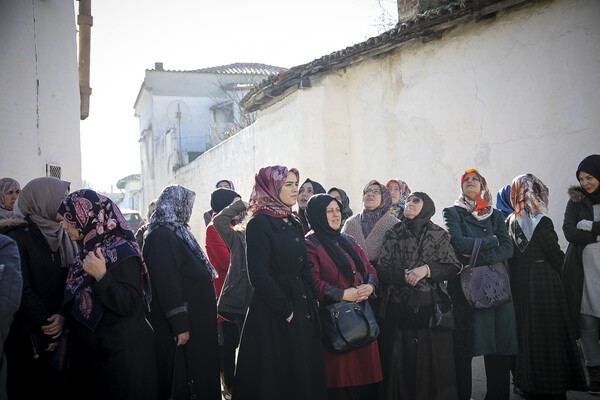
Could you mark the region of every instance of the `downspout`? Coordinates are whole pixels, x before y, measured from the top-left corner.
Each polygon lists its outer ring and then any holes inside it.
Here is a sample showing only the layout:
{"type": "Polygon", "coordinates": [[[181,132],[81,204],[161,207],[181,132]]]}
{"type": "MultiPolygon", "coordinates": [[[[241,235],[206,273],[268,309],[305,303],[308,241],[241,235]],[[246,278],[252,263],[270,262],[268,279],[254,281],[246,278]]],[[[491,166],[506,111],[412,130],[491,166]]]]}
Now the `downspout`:
{"type": "Polygon", "coordinates": [[[79,0],[79,13],[77,19],[77,23],[79,26],[79,53],[78,68],[80,95],[80,119],[85,120],[89,115],[89,101],[92,90],[90,86],[90,52],[91,30],[93,23],[93,19],[91,15],[91,0],[79,0]]]}

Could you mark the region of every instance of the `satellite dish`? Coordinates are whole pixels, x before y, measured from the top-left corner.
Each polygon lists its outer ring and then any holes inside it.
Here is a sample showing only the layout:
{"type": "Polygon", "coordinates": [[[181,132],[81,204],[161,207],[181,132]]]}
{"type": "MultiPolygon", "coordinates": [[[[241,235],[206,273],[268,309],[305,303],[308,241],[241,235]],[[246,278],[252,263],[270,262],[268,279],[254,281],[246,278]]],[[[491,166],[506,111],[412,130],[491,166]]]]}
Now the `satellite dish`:
{"type": "Polygon", "coordinates": [[[179,124],[183,121],[189,117],[189,109],[183,101],[177,100],[169,104],[167,108],[167,114],[170,121],[174,124],[179,124]]]}

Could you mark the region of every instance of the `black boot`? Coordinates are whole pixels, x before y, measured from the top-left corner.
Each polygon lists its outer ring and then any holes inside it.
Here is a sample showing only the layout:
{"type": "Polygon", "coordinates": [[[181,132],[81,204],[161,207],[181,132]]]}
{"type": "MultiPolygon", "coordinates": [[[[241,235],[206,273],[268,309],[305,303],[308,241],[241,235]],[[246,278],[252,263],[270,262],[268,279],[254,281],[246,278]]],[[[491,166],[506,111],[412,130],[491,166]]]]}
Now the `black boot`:
{"type": "Polygon", "coordinates": [[[586,366],[587,369],[589,377],[589,383],[588,392],[591,394],[600,394],[600,366],[586,366]]]}

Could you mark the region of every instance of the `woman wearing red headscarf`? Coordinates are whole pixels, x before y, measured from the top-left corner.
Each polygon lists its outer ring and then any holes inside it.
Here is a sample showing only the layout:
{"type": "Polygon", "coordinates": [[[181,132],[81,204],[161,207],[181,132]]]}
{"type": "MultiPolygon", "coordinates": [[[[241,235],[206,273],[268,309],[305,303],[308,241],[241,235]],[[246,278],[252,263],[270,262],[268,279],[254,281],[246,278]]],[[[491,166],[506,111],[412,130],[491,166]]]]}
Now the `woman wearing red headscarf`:
{"type": "MultiPolygon", "coordinates": [[[[506,400],[510,399],[510,356],[517,354],[516,324],[513,303],[509,302],[495,308],[485,309],[473,309],[466,300],[462,291],[459,276],[448,281],[448,289],[452,299],[455,312],[454,353],[458,396],[459,400],[470,399],[472,386],[471,362],[473,357],[483,355],[487,382],[487,392],[484,400],[506,400]]],[[[468,265],[476,237],[481,237],[482,241],[476,265],[486,265],[504,261],[512,256],[513,246],[507,230],[502,212],[492,207],[492,198],[485,179],[476,169],[469,169],[461,176],[461,193],[454,205],[443,210],[444,221],[451,239],[451,244],[463,265],[468,265]]]]}
{"type": "Polygon", "coordinates": [[[283,398],[295,400],[322,400],[326,398],[325,374],[318,317],[318,301],[309,265],[302,224],[291,211],[298,197],[299,174],[297,170],[279,166],[269,166],[260,169],[256,175],[248,209],[253,213],[246,230],[248,275],[254,289],[243,328],[234,381],[233,400],[277,400],[283,398]]]}

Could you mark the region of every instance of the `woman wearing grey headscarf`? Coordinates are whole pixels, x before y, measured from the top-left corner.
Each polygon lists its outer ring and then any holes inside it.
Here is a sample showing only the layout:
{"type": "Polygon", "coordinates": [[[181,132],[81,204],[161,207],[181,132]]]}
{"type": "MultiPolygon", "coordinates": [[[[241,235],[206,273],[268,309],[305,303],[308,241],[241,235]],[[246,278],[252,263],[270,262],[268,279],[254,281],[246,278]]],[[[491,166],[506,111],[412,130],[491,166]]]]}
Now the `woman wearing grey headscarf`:
{"type": "Polygon", "coordinates": [[[63,378],[50,366],[64,327],[63,293],[68,267],[73,261],[77,252],[77,248],[57,220],[57,210],[69,191],[70,183],[53,177],[40,177],[32,180],[24,186],[19,196],[18,211],[25,219],[4,221],[3,232],[17,242],[20,252],[23,283],[21,306],[15,316],[5,347],[8,364],[8,398],[28,398],[36,395],[36,390],[43,386],[45,394],[64,395],[66,388],[63,378]]]}
{"type": "Polygon", "coordinates": [[[0,179],[0,220],[10,219],[14,217],[13,206],[18,197],[21,190],[20,184],[14,179],[7,177],[0,179]]]}

